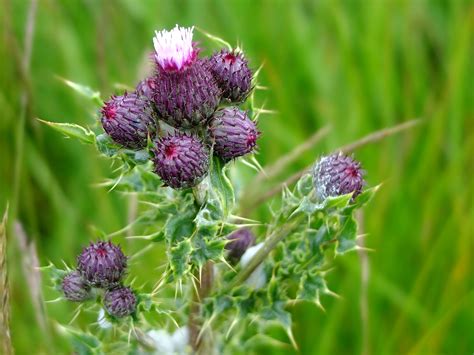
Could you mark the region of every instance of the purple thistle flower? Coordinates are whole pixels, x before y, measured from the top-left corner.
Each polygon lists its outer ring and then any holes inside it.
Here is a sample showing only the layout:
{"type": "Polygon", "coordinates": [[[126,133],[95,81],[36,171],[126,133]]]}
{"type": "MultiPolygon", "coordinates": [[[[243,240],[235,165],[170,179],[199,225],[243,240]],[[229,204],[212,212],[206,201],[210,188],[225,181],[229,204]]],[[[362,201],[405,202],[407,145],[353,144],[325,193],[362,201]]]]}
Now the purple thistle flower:
{"type": "Polygon", "coordinates": [[[228,107],[217,111],[214,115],[210,128],[210,133],[214,140],[214,153],[225,160],[228,161],[247,154],[253,151],[256,146],[256,142],[260,134],[254,122],[249,118],[245,112],[236,107],[228,107]]]}
{"type": "Polygon", "coordinates": [[[248,62],[245,58],[242,52],[231,51],[224,49],[219,52],[214,54],[209,60],[210,65],[210,69],[217,81],[218,85],[222,91],[222,97],[232,102],[237,103],[244,101],[252,90],[252,73],[248,66],[248,62]]]}
{"type": "Polygon", "coordinates": [[[109,242],[99,241],[95,243],[92,243],[82,251],[77,260],[78,265],[78,269],[86,281],[92,286],[102,288],[108,288],[117,284],[120,282],[125,273],[127,265],[127,259],[120,247],[109,242]]]}
{"type": "Polygon", "coordinates": [[[165,184],[173,188],[183,188],[192,187],[199,183],[207,173],[209,168],[209,152],[201,140],[194,136],[183,133],[177,132],[173,135],[168,135],[157,140],[154,152],[155,154],[154,162],[155,166],[155,171],[161,178],[165,184]]]}
{"type": "Polygon", "coordinates": [[[333,197],[350,193],[353,193],[353,198],[360,194],[365,183],[363,178],[364,172],[361,168],[360,162],[354,160],[350,157],[341,153],[323,157],[316,163],[313,169],[313,183],[315,187],[317,197],[322,201],[331,195],[333,197]]]}
{"type": "Polygon", "coordinates": [[[79,302],[85,301],[91,298],[92,296],[90,287],[78,271],[72,271],[63,278],[61,287],[65,297],[68,301],[79,302]]]}
{"type": "Polygon", "coordinates": [[[157,70],[153,100],[160,117],[163,121],[176,128],[189,128],[207,125],[208,121],[218,106],[220,99],[220,90],[215,79],[209,70],[207,61],[198,59],[199,50],[192,41],[193,28],[181,28],[177,26],[170,31],[157,32],[154,39],[155,59],[157,70]]]}
{"type": "Polygon", "coordinates": [[[238,261],[248,248],[255,243],[255,237],[253,233],[247,228],[242,228],[233,232],[226,237],[230,242],[226,243],[225,249],[228,250],[228,256],[230,260],[234,261],[238,261]]]}
{"type": "Polygon", "coordinates": [[[101,122],[105,131],[116,143],[127,148],[134,149],[141,149],[146,147],[148,135],[152,138],[155,136],[156,128],[156,115],[150,102],[144,98],[134,93],[126,93],[121,96],[112,96],[110,100],[106,102],[101,110],[101,122]]]}
{"type": "Polygon", "coordinates": [[[113,289],[109,290],[105,293],[104,300],[104,306],[107,312],[112,316],[118,318],[122,318],[131,314],[136,311],[137,300],[135,295],[132,290],[128,287],[120,287],[113,289]]]}
{"type": "Polygon", "coordinates": [[[153,101],[159,114],[161,119],[170,125],[176,128],[190,128],[200,126],[206,126],[210,118],[218,106],[220,99],[220,91],[214,78],[209,71],[204,61],[200,60],[196,60],[192,66],[183,71],[169,72],[163,71],[159,71],[155,79],[156,89],[153,101]]]}

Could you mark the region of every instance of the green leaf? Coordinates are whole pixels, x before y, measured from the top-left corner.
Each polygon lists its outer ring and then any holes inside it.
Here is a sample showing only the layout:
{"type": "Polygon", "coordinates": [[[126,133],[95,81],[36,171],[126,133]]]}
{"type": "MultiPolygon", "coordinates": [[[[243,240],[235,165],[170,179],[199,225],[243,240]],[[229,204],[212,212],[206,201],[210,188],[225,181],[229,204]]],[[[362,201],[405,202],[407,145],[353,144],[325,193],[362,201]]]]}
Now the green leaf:
{"type": "Polygon", "coordinates": [[[101,344],[100,340],[92,334],[83,332],[70,327],[65,326],[57,324],[58,331],[71,339],[74,345],[76,351],[80,354],[101,354],[104,353],[100,350],[101,344]]]}
{"type": "Polygon", "coordinates": [[[294,348],[297,349],[297,345],[294,338],[291,328],[292,324],[292,318],[290,313],[284,310],[285,302],[283,301],[276,301],[272,306],[263,308],[261,314],[262,318],[268,320],[273,321],[277,321],[285,330],[294,348]]]}
{"type": "Polygon", "coordinates": [[[192,249],[191,242],[187,239],[180,242],[174,247],[170,248],[170,253],[169,258],[170,268],[173,272],[175,278],[178,279],[184,276],[190,269],[189,260],[192,249]]]}
{"type": "Polygon", "coordinates": [[[104,155],[108,157],[111,157],[117,154],[121,148],[121,147],[114,143],[111,139],[107,134],[104,133],[99,135],[96,138],[96,146],[99,152],[104,155]]]}
{"type": "Polygon", "coordinates": [[[89,144],[93,144],[96,138],[94,133],[89,129],[83,127],[79,125],[70,123],[63,123],[46,121],[38,118],[37,119],[41,122],[64,134],[67,138],[74,138],[79,140],[84,143],[89,144]]]}
{"type": "Polygon", "coordinates": [[[346,215],[341,216],[341,223],[342,227],[339,233],[338,242],[336,252],[339,254],[343,254],[352,250],[356,248],[357,224],[350,210],[350,212],[346,215]]]}
{"type": "Polygon", "coordinates": [[[341,209],[347,207],[352,197],[352,193],[347,194],[333,197],[331,196],[327,198],[326,199],[323,203],[324,207],[324,209],[328,209],[332,208],[341,209]]]}
{"type": "Polygon", "coordinates": [[[299,180],[296,186],[296,190],[298,191],[301,196],[306,196],[310,195],[310,194],[313,189],[313,185],[312,176],[309,174],[304,174],[299,180]]]}
{"type": "Polygon", "coordinates": [[[357,207],[361,207],[368,203],[379,189],[382,185],[380,184],[376,186],[365,190],[355,198],[355,203],[357,207]]]}
{"type": "Polygon", "coordinates": [[[312,275],[311,273],[304,273],[300,281],[299,287],[296,298],[302,300],[315,303],[320,305],[319,296],[322,292],[323,294],[327,288],[326,282],[323,277],[319,274],[312,275]]]}
{"type": "Polygon", "coordinates": [[[96,91],[95,91],[88,86],[83,85],[63,78],[60,78],[61,82],[62,81],[68,86],[81,95],[86,97],[95,102],[98,106],[102,106],[104,103],[102,99],[101,100],[100,92],[96,91]]]}
{"type": "Polygon", "coordinates": [[[215,237],[216,232],[210,233],[202,234],[198,232],[193,238],[192,242],[193,248],[191,256],[193,263],[199,267],[203,266],[207,261],[211,260],[217,262],[224,257],[224,249],[226,242],[225,240],[216,238],[215,237]]]}
{"type": "Polygon", "coordinates": [[[195,219],[196,226],[199,228],[201,227],[214,226],[220,224],[223,219],[222,210],[219,208],[221,207],[218,200],[214,199],[210,199],[206,203],[204,207],[200,210],[195,219]]]}
{"type": "Polygon", "coordinates": [[[194,231],[195,225],[194,221],[196,212],[194,208],[190,207],[183,210],[181,210],[177,213],[169,216],[165,226],[165,236],[168,241],[172,245],[184,239],[184,238],[188,238],[192,235],[194,231]]]}
{"type": "Polygon", "coordinates": [[[52,263],[51,262],[48,266],[44,266],[40,268],[40,272],[41,271],[47,274],[46,279],[50,279],[53,284],[55,288],[59,290],[61,286],[63,278],[72,270],[63,270],[58,268],[52,263]]]}
{"type": "Polygon", "coordinates": [[[210,175],[211,191],[216,194],[217,198],[220,203],[223,215],[225,219],[227,218],[235,204],[235,197],[233,187],[230,181],[225,173],[226,168],[222,160],[217,157],[213,157],[210,170],[210,175]]]}

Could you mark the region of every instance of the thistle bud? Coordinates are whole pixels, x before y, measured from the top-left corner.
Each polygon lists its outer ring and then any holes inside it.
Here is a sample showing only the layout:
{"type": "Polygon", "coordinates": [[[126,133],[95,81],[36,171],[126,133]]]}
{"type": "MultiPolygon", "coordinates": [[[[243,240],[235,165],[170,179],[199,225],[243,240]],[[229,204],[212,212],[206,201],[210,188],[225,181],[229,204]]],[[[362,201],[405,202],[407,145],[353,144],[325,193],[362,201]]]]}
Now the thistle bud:
{"type": "Polygon", "coordinates": [[[226,250],[228,250],[228,256],[230,260],[234,261],[238,261],[249,247],[255,243],[255,237],[253,233],[247,228],[242,228],[233,232],[227,236],[228,242],[225,247],[226,250]]]}
{"type": "Polygon", "coordinates": [[[113,244],[110,242],[100,241],[96,243],[92,243],[82,251],[77,260],[78,265],[78,269],[85,280],[92,286],[102,288],[108,288],[117,284],[120,282],[125,273],[127,265],[127,258],[123,253],[119,246],[113,244]]]}
{"type": "Polygon", "coordinates": [[[316,163],[313,169],[313,181],[318,199],[322,201],[331,196],[333,197],[350,193],[353,193],[353,198],[360,194],[365,182],[363,178],[364,172],[361,168],[360,162],[354,160],[350,157],[340,153],[323,157],[316,163]]]}
{"type": "Polygon", "coordinates": [[[118,318],[122,318],[129,315],[133,313],[136,309],[137,300],[135,295],[129,287],[119,287],[106,292],[104,298],[104,306],[107,312],[112,316],[118,318]]]}
{"type": "Polygon", "coordinates": [[[231,51],[225,49],[215,54],[209,59],[210,69],[217,81],[219,87],[222,91],[222,97],[232,102],[237,103],[243,102],[249,94],[252,88],[251,84],[252,78],[252,73],[248,66],[248,63],[241,52],[231,51]]]}
{"type": "Polygon", "coordinates": [[[101,111],[101,123],[106,133],[118,144],[124,147],[132,149],[141,149],[146,147],[148,136],[154,137],[156,130],[156,116],[150,102],[145,98],[134,93],[126,93],[121,96],[112,96],[110,100],[106,102],[101,111]]]}
{"type": "Polygon", "coordinates": [[[92,297],[91,290],[90,286],[86,282],[78,271],[73,271],[66,275],[63,280],[61,285],[65,298],[70,301],[76,302],[80,302],[88,300],[92,297]]]}
{"type": "Polygon", "coordinates": [[[210,133],[215,142],[214,147],[214,153],[218,156],[227,161],[234,159],[252,152],[256,146],[256,142],[260,134],[256,126],[255,122],[249,119],[248,115],[243,111],[236,107],[228,107],[217,111],[214,115],[212,123],[210,127],[210,133]]]}
{"type": "Polygon", "coordinates": [[[173,188],[183,188],[192,187],[199,183],[207,173],[209,168],[209,152],[201,140],[196,137],[182,133],[177,132],[173,135],[170,135],[160,138],[156,143],[154,152],[155,156],[154,161],[155,167],[155,171],[161,178],[165,184],[173,188]]]}
{"type": "Polygon", "coordinates": [[[170,31],[163,31],[157,32],[153,40],[155,49],[155,59],[157,70],[153,100],[160,117],[166,123],[176,128],[206,127],[209,119],[218,106],[220,99],[220,90],[205,61],[198,59],[199,50],[192,41],[193,28],[181,28],[177,26],[170,31]]]}

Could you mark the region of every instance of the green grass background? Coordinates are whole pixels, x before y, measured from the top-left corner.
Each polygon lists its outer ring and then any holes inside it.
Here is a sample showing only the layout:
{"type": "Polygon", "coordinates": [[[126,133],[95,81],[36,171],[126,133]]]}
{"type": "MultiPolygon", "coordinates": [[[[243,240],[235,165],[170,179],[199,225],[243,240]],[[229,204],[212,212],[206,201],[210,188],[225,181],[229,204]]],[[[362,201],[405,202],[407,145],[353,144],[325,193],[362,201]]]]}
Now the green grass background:
{"type": "MultiPolygon", "coordinates": [[[[425,124],[357,151],[356,157],[363,162],[369,184],[385,183],[364,214],[367,247],[377,250],[370,254],[370,277],[368,285],[368,322],[363,324],[359,305],[361,289],[360,261],[356,252],[340,259],[329,277],[329,287],[343,297],[339,300],[324,296],[325,313],[313,305],[303,305],[293,308],[294,332],[302,354],[471,354],[474,350],[473,232],[474,100],[474,6],[472,1],[408,0],[235,1],[38,0],[30,69],[21,67],[29,0],[1,0],[0,17],[1,38],[0,47],[0,210],[10,201],[10,221],[19,220],[38,249],[41,264],[63,259],[71,263],[79,250],[93,236],[91,225],[111,233],[127,223],[127,199],[93,186],[113,173],[108,161],[99,157],[93,148],[66,139],[36,121],[35,116],[52,121],[92,124],[95,111],[93,104],[68,89],[56,76],[84,83],[110,96],[117,82],[133,86],[142,75],[154,30],[179,24],[197,26],[234,43],[242,43],[254,68],[265,62],[260,81],[270,89],[259,96],[259,102],[279,113],[261,117],[260,162],[264,165],[275,161],[328,123],[333,130],[318,146],[303,155],[280,176],[282,180],[326,152],[375,130],[414,118],[423,118],[425,124]],[[22,106],[22,94],[27,96],[27,106],[22,106]]],[[[68,353],[68,343],[62,338],[40,330],[21,266],[23,256],[13,232],[9,236],[9,272],[12,308],[11,333],[17,354],[68,353]]],[[[48,318],[66,322],[71,318],[73,308],[65,302],[46,306],[48,318]]],[[[156,265],[156,255],[147,254],[133,272],[147,280],[149,265],[156,265]]],[[[292,353],[291,347],[276,348],[260,347],[261,353],[292,353]]],[[[44,287],[48,300],[58,296],[44,287]]],[[[204,48],[210,43],[198,34],[204,48]]],[[[260,210],[254,217],[264,217],[260,210]]]]}

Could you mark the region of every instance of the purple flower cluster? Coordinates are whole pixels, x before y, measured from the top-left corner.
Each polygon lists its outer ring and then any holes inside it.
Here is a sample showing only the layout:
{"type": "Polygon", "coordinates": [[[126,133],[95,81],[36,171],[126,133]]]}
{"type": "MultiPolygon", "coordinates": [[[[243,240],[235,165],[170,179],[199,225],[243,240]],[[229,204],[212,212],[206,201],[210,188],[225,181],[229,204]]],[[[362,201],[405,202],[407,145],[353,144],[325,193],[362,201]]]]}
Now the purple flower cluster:
{"type": "Polygon", "coordinates": [[[61,287],[66,299],[76,302],[81,302],[89,300],[93,297],[92,288],[105,289],[104,305],[109,314],[114,317],[119,318],[132,314],[135,310],[137,301],[135,296],[130,288],[122,286],[122,280],[125,274],[127,266],[127,258],[123,253],[120,247],[108,241],[99,241],[86,247],[77,258],[77,269],[69,273],[63,278],[61,287]]]}
{"type": "Polygon", "coordinates": [[[155,171],[161,178],[165,185],[175,188],[188,188],[196,185],[205,177],[208,171],[211,152],[226,162],[253,152],[260,134],[254,121],[236,105],[243,103],[252,91],[252,72],[242,51],[224,49],[208,57],[199,57],[200,50],[193,40],[193,28],[182,28],[177,26],[169,31],[165,30],[157,32],[153,38],[155,74],[139,82],[134,92],[112,97],[104,105],[101,111],[101,122],[105,131],[115,143],[128,149],[146,149],[149,140],[154,142],[152,152],[155,171]]]}

